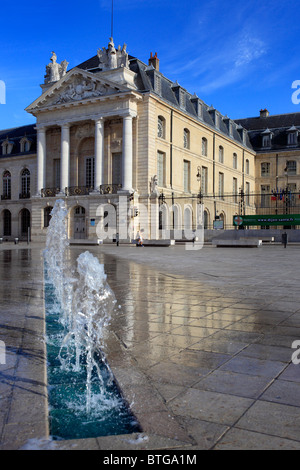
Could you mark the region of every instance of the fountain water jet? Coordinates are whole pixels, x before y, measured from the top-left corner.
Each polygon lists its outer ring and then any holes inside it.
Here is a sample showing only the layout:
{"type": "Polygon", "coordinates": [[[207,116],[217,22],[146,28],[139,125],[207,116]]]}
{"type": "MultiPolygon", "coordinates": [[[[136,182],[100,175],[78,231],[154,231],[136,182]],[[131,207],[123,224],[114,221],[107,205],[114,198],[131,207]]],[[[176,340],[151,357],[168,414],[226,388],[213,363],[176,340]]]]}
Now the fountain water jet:
{"type": "MultiPolygon", "coordinates": [[[[113,292],[109,287],[103,265],[88,251],[80,254],[77,259],[77,265],[74,269],[68,259],[68,243],[66,219],[67,211],[63,200],[57,200],[51,214],[52,216],[48,229],[46,248],[44,254],[46,269],[46,300],[51,299],[55,322],[49,314],[50,333],[54,329],[54,334],[48,334],[48,341],[49,351],[54,350],[55,354],[49,361],[50,365],[48,374],[50,386],[49,391],[50,410],[53,406],[52,402],[58,403],[59,410],[52,410],[52,421],[56,420],[55,416],[60,415],[69,416],[70,409],[75,412],[77,421],[78,414],[83,416],[83,428],[91,420],[93,429],[90,434],[79,437],[90,437],[98,435],[106,435],[122,433],[136,432],[139,428],[134,418],[122,399],[114,381],[113,375],[107,363],[104,352],[105,342],[105,331],[115,307],[116,300],[113,292]],[[110,426],[110,432],[99,431],[98,423],[103,419],[103,415],[107,415],[108,410],[112,410],[113,416],[119,415],[123,423],[110,426]],[[83,413],[82,392],[79,401],[70,400],[69,391],[74,389],[74,383],[78,384],[75,393],[76,397],[79,389],[85,388],[85,410],[83,413]],[[58,333],[53,326],[53,322],[58,326],[58,333]],[[56,397],[51,403],[51,396],[56,397]],[[53,304],[53,295],[56,299],[53,304]],[[58,392],[61,387],[62,391],[58,392]]],[[[74,435],[68,430],[65,435],[78,438],[78,433],[74,435]]],[[[74,419],[72,416],[70,427],[74,427],[74,419]]],[[[111,420],[111,416],[105,419],[111,420]]]]}

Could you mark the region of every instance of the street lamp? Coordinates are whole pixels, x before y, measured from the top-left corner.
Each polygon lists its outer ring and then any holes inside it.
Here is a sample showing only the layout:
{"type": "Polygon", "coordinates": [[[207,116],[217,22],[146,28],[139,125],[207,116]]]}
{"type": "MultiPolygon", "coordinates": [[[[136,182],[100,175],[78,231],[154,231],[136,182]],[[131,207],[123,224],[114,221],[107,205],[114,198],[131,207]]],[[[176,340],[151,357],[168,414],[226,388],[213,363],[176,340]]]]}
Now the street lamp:
{"type": "Polygon", "coordinates": [[[201,168],[199,165],[197,168],[197,175],[196,175],[198,183],[199,183],[199,187],[198,198],[199,204],[202,204],[202,198],[203,196],[201,190],[201,168]]]}
{"type": "Polygon", "coordinates": [[[240,191],[240,215],[245,215],[245,197],[243,188],[241,186],[240,191]]]}
{"type": "Polygon", "coordinates": [[[288,162],[286,162],[286,166],[284,169],[284,173],[286,177],[286,182],[285,199],[285,213],[288,214],[289,212],[289,201],[290,203],[289,194],[289,189],[288,174],[289,176],[288,167],[288,162]]]}

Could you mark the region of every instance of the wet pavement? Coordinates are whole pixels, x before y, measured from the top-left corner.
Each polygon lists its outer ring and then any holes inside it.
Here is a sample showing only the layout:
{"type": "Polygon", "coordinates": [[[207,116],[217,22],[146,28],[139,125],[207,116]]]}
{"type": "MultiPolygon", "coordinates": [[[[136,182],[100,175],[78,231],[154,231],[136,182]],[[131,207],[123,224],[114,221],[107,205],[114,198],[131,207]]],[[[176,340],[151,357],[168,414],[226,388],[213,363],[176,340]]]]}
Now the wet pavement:
{"type": "Polygon", "coordinates": [[[280,245],[246,249],[205,247],[201,250],[185,250],[184,246],[138,248],[127,246],[70,247],[70,259],[74,261],[82,251],[89,250],[104,263],[109,283],[117,298],[118,312],[112,319],[106,335],[106,355],[118,384],[144,432],[138,434],[68,441],[52,441],[48,436],[47,384],[45,364],[42,245],[0,246],[0,338],[6,345],[6,364],[0,364],[0,449],[38,448],[43,449],[176,449],[192,451],[206,449],[300,449],[300,365],[292,363],[292,342],[300,340],[299,267],[300,246],[288,246],[286,250],[280,245]]]}

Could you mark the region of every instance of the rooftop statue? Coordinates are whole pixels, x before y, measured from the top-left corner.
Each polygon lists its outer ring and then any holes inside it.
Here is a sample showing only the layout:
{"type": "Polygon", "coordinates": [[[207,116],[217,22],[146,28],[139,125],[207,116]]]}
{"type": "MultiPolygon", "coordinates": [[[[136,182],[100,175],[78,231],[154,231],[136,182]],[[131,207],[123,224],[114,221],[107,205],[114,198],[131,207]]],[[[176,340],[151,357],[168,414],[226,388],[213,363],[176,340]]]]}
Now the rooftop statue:
{"type": "Polygon", "coordinates": [[[99,67],[103,70],[108,70],[117,68],[122,67],[129,67],[128,55],[126,49],[126,44],[123,45],[122,50],[120,44],[116,50],[114,45],[113,38],[110,39],[107,50],[104,46],[102,49],[98,49],[97,54],[99,58],[99,67]]]}
{"type": "Polygon", "coordinates": [[[55,82],[59,80],[66,74],[67,68],[69,63],[65,60],[61,62],[61,64],[57,63],[57,57],[55,53],[56,52],[52,52],[52,55],[50,59],[51,61],[46,67],[46,73],[44,77],[45,79],[44,83],[48,83],[55,82]]]}

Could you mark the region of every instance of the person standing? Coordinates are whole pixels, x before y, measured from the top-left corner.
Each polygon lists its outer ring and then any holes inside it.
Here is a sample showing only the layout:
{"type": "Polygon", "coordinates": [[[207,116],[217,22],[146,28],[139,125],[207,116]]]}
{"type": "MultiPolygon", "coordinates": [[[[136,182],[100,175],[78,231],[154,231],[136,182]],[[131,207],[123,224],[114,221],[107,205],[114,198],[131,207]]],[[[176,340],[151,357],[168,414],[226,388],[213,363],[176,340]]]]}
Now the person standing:
{"type": "Polygon", "coordinates": [[[286,232],[285,231],[282,235],[282,243],[284,246],[285,249],[287,246],[288,237],[286,232]]]}

